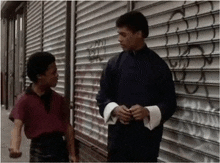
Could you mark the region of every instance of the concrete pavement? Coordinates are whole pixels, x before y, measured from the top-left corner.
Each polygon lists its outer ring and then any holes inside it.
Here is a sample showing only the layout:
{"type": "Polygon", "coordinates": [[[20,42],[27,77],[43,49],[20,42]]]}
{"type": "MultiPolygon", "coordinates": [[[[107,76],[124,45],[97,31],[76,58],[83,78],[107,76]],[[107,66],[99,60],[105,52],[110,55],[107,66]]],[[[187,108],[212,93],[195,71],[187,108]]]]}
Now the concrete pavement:
{"type": "Polygon", "coordinates": [[[1,161],[2,163],[11,162],[29,162],[29,156],[30,140],[28,140],[24,134],[23,130],[22,133],[22,141],[20,151],[21,149],[22,155],[21,157],[17,159],[13,159],[9,158],[9,154],[8,149],[10,145],[11,133],[11,131],[13,127],[13,122],[8,119],[9,114],[10,112],[3,107],[5,106],[2,106],[1,109],[1,161]]]}

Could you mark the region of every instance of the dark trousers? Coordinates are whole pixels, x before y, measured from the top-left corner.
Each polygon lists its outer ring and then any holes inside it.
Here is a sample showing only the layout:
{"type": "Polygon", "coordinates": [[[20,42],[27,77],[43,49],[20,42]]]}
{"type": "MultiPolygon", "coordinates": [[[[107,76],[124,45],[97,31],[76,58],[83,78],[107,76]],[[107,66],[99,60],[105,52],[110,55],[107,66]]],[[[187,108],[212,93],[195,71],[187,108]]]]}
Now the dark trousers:
{"type": "Polygon", "coordinates": [[[116,123],[116,125],[109,125],[108,131],[108,162],[157,162],[157,158],[159,153],[160,142],[161,142],[163,128],[160,126],[155,129],[151,131],[147,128],[144,125],[142,121],[131,121],[129,125],[124,125],[119,122],[116,123]]]}
{"type": "Polygon", "coordinates": [[[113,149],[108,152],[108,162],[157,162],[157,155],[155,156],[151,155],[150,157],[149,154],[149,153],[143,150],[135,150],[135,149],[131,147],[126,147],[128,148],[121,148],[113,149]]]}
{"type": "Polygon", "coordinates": [[[32,138],[30,149],[30,162],[69,162],[68,153],[66,143],[63,139],[62,135],[58,133],[53,133],[51,134],[43,135],[37,138],[33,139],[32,138]]]}

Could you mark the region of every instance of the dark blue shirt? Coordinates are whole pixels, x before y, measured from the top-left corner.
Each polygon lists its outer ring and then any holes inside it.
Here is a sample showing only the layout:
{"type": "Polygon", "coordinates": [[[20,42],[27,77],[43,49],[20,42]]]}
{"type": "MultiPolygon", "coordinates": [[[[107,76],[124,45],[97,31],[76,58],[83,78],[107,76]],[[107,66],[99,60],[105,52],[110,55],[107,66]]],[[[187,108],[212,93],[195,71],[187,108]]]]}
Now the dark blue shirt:
{"type": "Polygon", "coordinates": [[[125,125],[118,122],[114,125],[109,125],[108,132],[108,148],[109,150],[120,147],[128,148],[125,146],[128,145],[135,149],[147,150],[149,154],[157,155],[159,150],[159,146],[162,136],[163,123],[171,117],[175,111],[176,107],[176,101],[174,84],[171,73],[167,65],[156,53],[146,46],[139,50],[134,52],[132,51],[125,51],[114,57],[109,60],[103,72],[100,83],[100,90],[97,96],[97,102],[101,116],[103,116],[104,109],[108,103],[113,102],[117,103],[119,105],[125,105],[129,108],[136,104],[143,106],[150,106],[157,105],[161,112],[161,124],[153,130],[151,131],[143,125],[143,121],[134,121],[128,125],[125,125]]]}

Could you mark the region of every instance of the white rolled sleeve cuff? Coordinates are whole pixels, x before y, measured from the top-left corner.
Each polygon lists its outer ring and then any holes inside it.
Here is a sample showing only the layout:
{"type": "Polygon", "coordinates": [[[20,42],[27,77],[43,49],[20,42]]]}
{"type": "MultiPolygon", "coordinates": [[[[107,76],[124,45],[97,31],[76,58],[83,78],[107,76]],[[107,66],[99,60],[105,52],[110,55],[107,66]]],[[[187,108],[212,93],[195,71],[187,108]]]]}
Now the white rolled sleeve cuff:
{"type": "MultiPolygon", "coordinates": [[[[154,105],[155,106],[148,106],[144,108],[148,109],[150,116],[150,121],[147,117],[143,119],[144,125],[146,127],[151,130],[152,130],[160,124],[161,118],[161,114],[160,110],[158,106],[154,105]]],[[[113,117],[112,114],[111,114],[115,107],[120,106],[116,103],[114,102],[110,102],[112,103],[107,104],[104,110],[104,122],[109,125],[113,125],[117,123],[118,117],[113,117]]]]}
{"type": "Polygon", "coordinates": [[[111,114],[115,107],[120,106],[118,104],[114,102],[109,102],[111,103],[107,104],[104,110],[104,114],[103,112],[104,118],[104,122],[109,125],[113,125],[116,124],[118,118],[116,117],[111,116],[111,114]]]}
{"type": "Polygon", "coordinates": [[[160,124],[161,118],[161,114],[160,110],[158,106],[154,105],[155,106],[150,106],[144,107],[149,110],[150,117],[150,121],[147,117],[143,119],[144,125],[146,127],[151,130],[152,130],[160,124]]]}

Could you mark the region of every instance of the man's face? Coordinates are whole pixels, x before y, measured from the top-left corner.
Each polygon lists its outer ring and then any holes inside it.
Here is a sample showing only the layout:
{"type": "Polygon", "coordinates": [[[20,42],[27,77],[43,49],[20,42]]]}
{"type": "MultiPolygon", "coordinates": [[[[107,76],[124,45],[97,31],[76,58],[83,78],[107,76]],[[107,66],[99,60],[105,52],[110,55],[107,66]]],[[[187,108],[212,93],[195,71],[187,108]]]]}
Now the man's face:
{"type": "Polygon", "coordinates": [[[55,62],[51,63],[48,67],[47,72],[46,70],[45,74],[41,75],[41,83],[46,86],[49,87],[55,87],[57,83],[58,79],[57,67],[56,66],[55,62]]]}
{"type": "Polygon", "coordinates": [[[123,50],[127,51],[128,50],[136,50],[139,45],[140,45],[140,41],[142,36],[140,32],[135,32],[135,33],[130,30],[126,27],[118,27],[117,29],[118,35],[119,33],[118,40],[123,50]]]}

